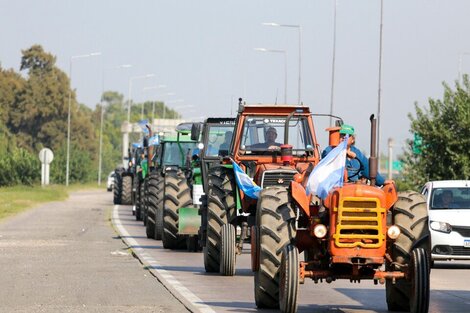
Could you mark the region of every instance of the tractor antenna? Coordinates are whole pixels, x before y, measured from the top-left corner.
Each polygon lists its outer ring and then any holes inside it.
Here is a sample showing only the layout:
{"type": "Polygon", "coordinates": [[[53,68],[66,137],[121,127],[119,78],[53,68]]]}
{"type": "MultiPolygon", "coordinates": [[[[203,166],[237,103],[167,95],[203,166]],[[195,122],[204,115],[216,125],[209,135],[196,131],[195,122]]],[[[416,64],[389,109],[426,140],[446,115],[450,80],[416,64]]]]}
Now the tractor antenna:
{"type": "Polygon", "coordinates": [[[370,117],[371,127],[371,155],[369,159],[370,176],[371,186],[375,186],[376,179],[378,171],[378,164],[376,146],[377,142],[377,132],[376,125],[377,121],[374,116],[374,114],[373,113],[370,117]]]}

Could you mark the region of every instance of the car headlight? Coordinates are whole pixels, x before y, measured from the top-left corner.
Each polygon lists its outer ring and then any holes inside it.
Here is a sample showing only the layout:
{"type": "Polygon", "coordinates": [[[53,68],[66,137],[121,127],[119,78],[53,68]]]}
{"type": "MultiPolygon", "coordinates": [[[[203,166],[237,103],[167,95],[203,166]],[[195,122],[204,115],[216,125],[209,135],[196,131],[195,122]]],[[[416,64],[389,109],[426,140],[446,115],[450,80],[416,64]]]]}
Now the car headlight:
{"type": "Polygon", "coordinates": [[[447,233],[450,233],[452,230],[452,228],[450,224],[445,222],[433,221],[431,221],[430,224],[431,229],[432,229],[436,231],[447,233]]]}

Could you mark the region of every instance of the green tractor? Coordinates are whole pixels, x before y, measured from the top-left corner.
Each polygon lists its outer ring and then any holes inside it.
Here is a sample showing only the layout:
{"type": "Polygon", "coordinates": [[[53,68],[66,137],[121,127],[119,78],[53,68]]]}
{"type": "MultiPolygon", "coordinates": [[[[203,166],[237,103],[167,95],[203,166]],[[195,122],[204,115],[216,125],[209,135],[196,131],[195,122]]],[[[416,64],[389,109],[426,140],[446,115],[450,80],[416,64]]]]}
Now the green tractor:
{"type": "Polygon", "coordinates": [[[180,230],[179,215],[189,211],[191,215],[194,204],[200,198],[201,186],[199,162],[197,152],[197,142],[190,138],[192,123],[182,123],[176,127],[176,136],[160,136],[159,145],[149,145],[149,158],[151,159],[146,190],[146,231],[147,237],[162,241],[164,248],[175,249],[187,247],[193,250],[197,250],[197,237],[184,232],[185,228],[180,230]]]}
{"type": "MultiPolygon", "coordinates": [[[[127,168],[123,167],[119,167],[115,169],[114,186],[113,203],[121,205],[134,205],[134,197],[133,192],[135,169],[135,157],[133,158],[137,152],[137,150],[141,148],[139,144],[134,143],[131,149],[128,149],[128,163],[127,168]]],[[[135,215],[135,207],[133,207],[133,215],[135,215]]]]}
{"type": "Polygon", "coordinates": [[[209,118],[202,124],[194,124],[192,131],[191,138],[196,141],[200,136],[201,143],[200,160],[201,176],[203,192],[199,202],[200,207],[197,211],[197,217],[194,209],[189,213],[180,217],[180,225],[186,225],[187,228],[198,234],[199,242],[199,247],[206,247],[207,229],[207,194],[209,187],[209,182],[208,178],[210,170],[214,165],[219,165],[221,157],[226,157],[229,153],[230,146],[235,124],[235,118],[209,118]]]}

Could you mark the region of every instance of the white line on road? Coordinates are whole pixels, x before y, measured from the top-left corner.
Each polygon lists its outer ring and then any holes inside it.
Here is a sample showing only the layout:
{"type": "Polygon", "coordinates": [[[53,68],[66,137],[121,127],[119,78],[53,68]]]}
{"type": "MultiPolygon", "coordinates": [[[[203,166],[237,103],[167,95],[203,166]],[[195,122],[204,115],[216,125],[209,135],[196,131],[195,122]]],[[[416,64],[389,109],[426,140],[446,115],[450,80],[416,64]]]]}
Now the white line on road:
{"type": "Polygon", "coordinates": [[[156,268],[160,266],[157,261],[147,254],[144,249],[140,247],[136,240],[131,237],[120,221],[118,209],[120,207],[116,204],[113,209],[113,213],[112,222],[115,227],[126,244],[131,247],[138,258],[149,270],[152,273],[168,288],[170,292],[187,306],[192,312],[211,313],[215,313],[215,311],[187,288],[180,283],[171,273],[166,270],[156,268]]]}

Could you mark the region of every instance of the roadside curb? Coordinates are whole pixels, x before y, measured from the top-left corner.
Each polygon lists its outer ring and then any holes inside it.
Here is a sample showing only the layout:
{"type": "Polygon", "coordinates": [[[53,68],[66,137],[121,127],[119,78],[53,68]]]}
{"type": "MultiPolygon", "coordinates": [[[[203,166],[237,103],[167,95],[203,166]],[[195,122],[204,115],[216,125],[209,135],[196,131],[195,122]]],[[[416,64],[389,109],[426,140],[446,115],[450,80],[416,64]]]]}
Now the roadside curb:
{"type": "Polygon", "coordinates": [[[145,252],[145,249],[140,247],[136,240],[132,238],[122,224],[119,218],[118,205],[114,205],[111,218],[112,224],[124,243],[128,246],[132,253],[150,273],[158,279],[169,291],[177,299],[190,311],[196,313],[196,312],[207,313],[216,313],[211,307],[207,305],[198,297],[183,285],[168,271],[160,268],[160,264],[155,259],[145,252]]]}

